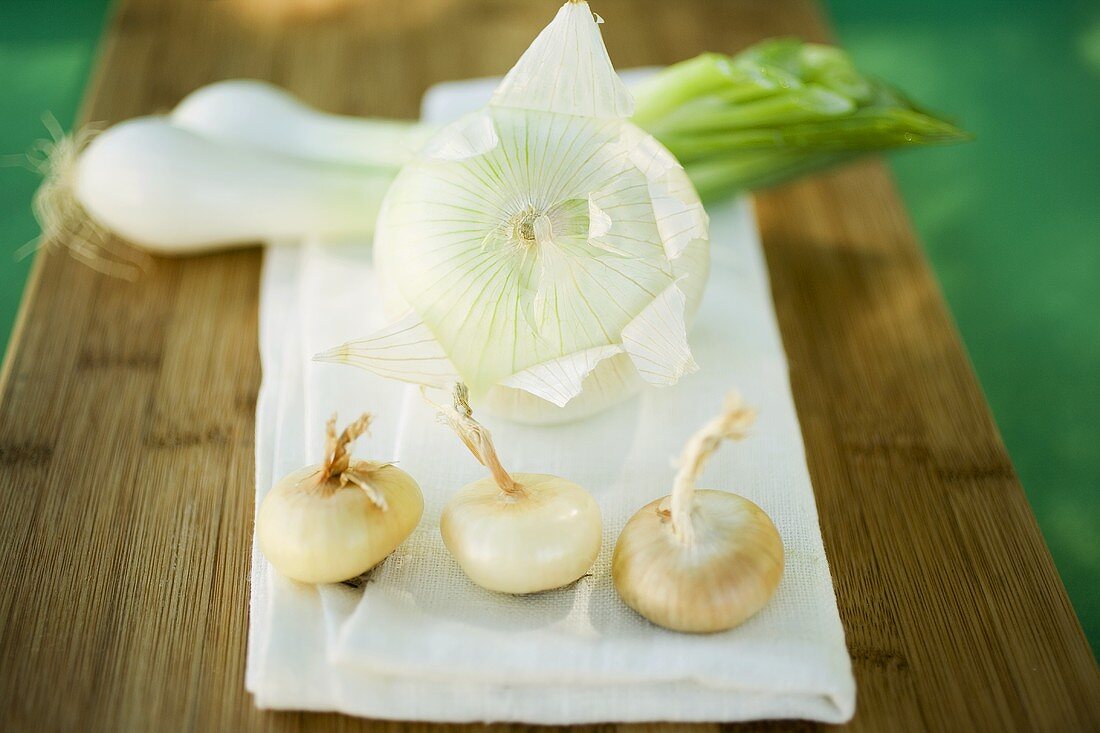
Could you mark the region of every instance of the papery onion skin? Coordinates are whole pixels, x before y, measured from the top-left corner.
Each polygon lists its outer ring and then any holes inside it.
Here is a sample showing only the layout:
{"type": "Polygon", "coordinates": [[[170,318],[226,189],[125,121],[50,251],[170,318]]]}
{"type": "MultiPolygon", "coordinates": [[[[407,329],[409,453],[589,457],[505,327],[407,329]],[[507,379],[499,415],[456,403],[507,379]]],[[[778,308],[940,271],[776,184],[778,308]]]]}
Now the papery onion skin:
{"type": "Polygon", "coordinates": [[[334,583],[357,577],[381,562],[403,542],[417,525],[423,512],[423,497],[419,486],[409,474],[391,465],[381,465],[370,469],[371,486],[385,499],[386,509],[379,508],[360,487],[350,483],[341,486],[338,478],[329,478],[324,487],[316,485],[322,466],[311,466],[296,471],[281,479],[264,498],[257,519],[257,537],[262,553],[280,574],[304,583],[334,583]]]}
{"type": "Polygon", "coordinates": [[[516,473],[511,476],[522,488],[522,493],[514,496],[503,492],[493,479],[488,477],[466,485],[449,501],[441,516],[440,529],[445,545],[471,581],[488,590],[513,594],[533,593],[561,587],[577,580],[588,572],[600,551],[602,536],[600,510],[593,497],[580,486],[555,476],[544,474],[516,473]]]}
{"type": "Polygon", "coordinates": [[[694,539],[688,544],[675,534],[669,513],[662,510],[670,497],[651,502],[636,513],[623,528],[612,558],[612,574],[617,590],[626,604],[651,622],[671,630],[694,633],[717,632],[737,627],[764,607],[777,589],[785,566],[782,540],[770,518],[759,506],[739,495],[717,490],[696,490],[691,515],[694,539]]]}
{"type": "Polygon", "coordinates": [[[484,412],[503,419],[527,425],[555,425],[585,419],[612,407],[635,395],[645,386],[627,355],[619,354],[602,361],[583,381],[582,391],[564,406],[559,407],[525,390],[498,385],[491,388],[477,403],[478,408],[484,412]]]}

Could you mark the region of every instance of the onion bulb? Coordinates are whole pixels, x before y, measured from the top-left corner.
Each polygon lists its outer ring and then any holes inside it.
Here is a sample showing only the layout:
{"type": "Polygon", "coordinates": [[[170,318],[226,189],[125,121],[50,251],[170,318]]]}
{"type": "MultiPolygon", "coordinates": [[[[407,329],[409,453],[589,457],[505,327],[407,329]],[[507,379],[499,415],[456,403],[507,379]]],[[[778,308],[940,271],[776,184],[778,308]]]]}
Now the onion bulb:
{"type": "Polygon", "coordinates": [[[671,496],[653,501],[633,515],[621,532],[613,554],[612,571],[615,587],[626,604],[656,625],[682,632],[715,632],[736,627],[760,610],[773,595],[782,576],[784,557],[782,541],[772,521],[762,509],[744,497],[724,491],[695,489],[695,481],[706,461],[724,439],[742,439],[755,417],[754,411],[744,406],[738,394],[729,396],[723,412],[698,431],[685,446],[671,496]]]}
{"type": "Polygon", "coordinates": [[[351,459],[348,448],[351,442],[367,430],[371,416],[364,414],[337,436],[334,417],[327,423],[327,442],[324,463],[300,469],[281,479],[263,499],[257,521],[257,536],[261,551],[279,573],[292,579],[308,583],[333,583],[355,578],[380,563],[406,539],[418,523],[423,511],[423,498],[419,487],[410,475],[390,464],[351,459]]]}
{"type": "Polygon", "coordinates": [[[448,502],[441,515],[440,529],[444,543],[463,571],[476,584],[488,590],[514,594],[526,594],[562,587],[577,580],[588,572],[600,551],[602,533],[599,507],[592,496],[578,485],[554,475],[530,473],[509,474],[501,464],[488,430],[474,419],[468,403],[466,386],[460,384],[455,388],[453,408],[436,405],[441,420],[454,429],[477,459],[490,470],[491,476],[465,485],[448,502]]]}
{"type": "Polygon", "coordinates": [[[594,16],[585,2],[567,2],[498,86],[489,105],[441,129],[400,172],[383,200],[374,242],[374,257],[388,311],[395,320],[379,332],[319,355],[319,359],[353,364],[384,375],[438,388],[462,380],[480,406],[500,415],[525,422],[560,422],[589,414],[627,396],[643,384],[670,385],[697,368],[687,342],[687,326],[700,301],[708,270],[707,216],[685,171],[659,142],[629,121],[634,101],[611,65],[594,16]]]}

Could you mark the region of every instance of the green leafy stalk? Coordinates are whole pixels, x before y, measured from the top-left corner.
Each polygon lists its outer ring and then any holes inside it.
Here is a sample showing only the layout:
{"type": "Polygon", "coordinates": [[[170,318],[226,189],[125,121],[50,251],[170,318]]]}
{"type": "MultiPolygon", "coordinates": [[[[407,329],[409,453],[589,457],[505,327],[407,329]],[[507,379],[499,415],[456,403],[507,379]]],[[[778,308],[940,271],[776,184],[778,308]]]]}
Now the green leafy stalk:
{"type": "Polygon", "coordinates": [[[845,53],[838,48],[791,39],[771,39],[755,45],[734,56],[708,53],[666,68],[635,88],[636,112],[633,120],[660,140],[681,161],[704,199],[712,199],[740,190],[749,190],[774,185],[873,151],[955,142],[969,139],[969,134],[917,106],[896,90],[859,72],[845,53]]]}

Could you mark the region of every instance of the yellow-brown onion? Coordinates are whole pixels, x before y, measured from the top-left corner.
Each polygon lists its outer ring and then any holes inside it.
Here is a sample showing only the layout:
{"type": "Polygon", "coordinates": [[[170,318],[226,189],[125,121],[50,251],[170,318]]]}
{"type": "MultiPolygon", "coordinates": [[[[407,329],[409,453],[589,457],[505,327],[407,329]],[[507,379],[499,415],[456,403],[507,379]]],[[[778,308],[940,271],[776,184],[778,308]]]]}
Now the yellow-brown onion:
{"type": "Polygon", "coordinates": [[[736,627],[763,608],[774,593],[782,576],[784,558],[782,541],[771,519],[761,508],[744,497],[724,491],[695,489],[695,482],[705,462],[724,439],[742,439],[755,417],[754,411],[744,406],[738,394],[730,396],[722,413],[703,426],[685,445],[672,494],[647,504],[629,520],[618,539],[611,564],[615,587],[626,604],[656,625],[678,631],[699,633],[720,631],[736,627]]]}
{"type": "Polygon", "coordinates": [[[327,425],[328,438],[324,463],[300,469],[281,479],[263,499],[257,521],[257,536],[262,553],[280,574],[305,583],[331,583],[355,578],[380,563],[406,539],[418,523],[423,511],[423,498],[418,484],[405,472],[390,464],[351,459],[348,445],[367,430],[371,417],[365,414],[336,436],[334,416],[327,425]]]}

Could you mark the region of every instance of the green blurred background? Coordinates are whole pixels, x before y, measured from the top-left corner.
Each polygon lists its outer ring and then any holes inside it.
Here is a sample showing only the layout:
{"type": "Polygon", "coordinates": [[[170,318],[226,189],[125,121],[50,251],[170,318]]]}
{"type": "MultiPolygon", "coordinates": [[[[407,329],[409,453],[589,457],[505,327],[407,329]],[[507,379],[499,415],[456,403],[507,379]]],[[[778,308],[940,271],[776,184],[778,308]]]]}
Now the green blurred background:
{"type": "MultiPolygon", "coordinates": [[[[862,69],[892,82],[932,108],[950,115],[978,137],[972,144],[894,155],[892,164],[909,211],[930,256],[1031,503],[1093,648],[1100,648],[1100,282],[1100,5],[1093,0],[1049,0],[1045,3],[945,0],[905,3],[835,0],[827,3],[840,39],[862,69]]],[[[50,110],[67,129],[73,120],[110,0],[0,0],[0,89],[7,100],[0,122],[0,154],[21,152],[45,132],[39,115],[50,110]]],[[[38,234],[29,206],[38,178],[25,170],[0,168],[0,347],[7,342],[30,263],[4,255],[38,234]]]]}

